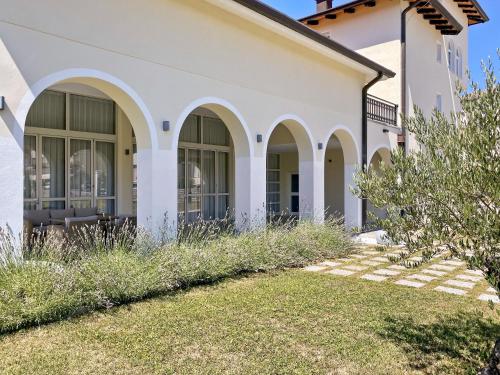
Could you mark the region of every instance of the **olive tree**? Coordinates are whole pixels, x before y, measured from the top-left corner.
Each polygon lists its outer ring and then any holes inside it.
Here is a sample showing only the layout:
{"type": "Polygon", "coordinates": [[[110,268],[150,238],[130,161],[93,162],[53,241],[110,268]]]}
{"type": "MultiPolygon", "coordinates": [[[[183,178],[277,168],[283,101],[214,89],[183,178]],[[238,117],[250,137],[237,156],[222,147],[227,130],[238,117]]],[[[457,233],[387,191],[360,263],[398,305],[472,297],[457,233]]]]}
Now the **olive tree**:
{"type": "MultiPolygon", "coordinates": [[[[500,87],[495,75],[493,63],[483,64],[485,83],[483,88],[473,82],[468,92],[459,87],[458,95],[461,111],[448,116],[435,110],[429,119],[417,107],[412,118],[403,119],[408,130],[413,135],[418,146],[406,155],[399,148],[391,154],[392,165],[382,165],[379,171],[359,171],[356,177],[357,187],[353,190],[359,197],[367,199],[377,208],[384,208],[387,212],[386,218],[372,218],[387,234],[388,239],[396,243],[405,243],[409,253],[401,256],[400,262],[418,252],[423,256],[423,262],[429,261],[435,255],[446,252],[467,262],[469,268],[482,271],[489,284],[500,294],[500,95],[500,87]]],[[[498,374],[497,364],[484,374],[498,374]]],[[[495,353],[500,357],[500,339],[495,353]]]]}

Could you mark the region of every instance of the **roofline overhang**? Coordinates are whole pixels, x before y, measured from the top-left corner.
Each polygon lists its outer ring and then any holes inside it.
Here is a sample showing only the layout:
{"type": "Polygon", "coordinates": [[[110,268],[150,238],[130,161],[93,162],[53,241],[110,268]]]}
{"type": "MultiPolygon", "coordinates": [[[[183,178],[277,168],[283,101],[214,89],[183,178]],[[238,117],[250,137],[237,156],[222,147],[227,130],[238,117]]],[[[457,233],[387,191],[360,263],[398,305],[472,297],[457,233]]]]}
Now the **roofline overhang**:
{"type": "MultiPolygon", "coordinates": [[[[350,2],[336,7],[328,9],[324,11],[313,14],[303,17],[298,20],[300,22],[307,22],[308,20],[320,18],[325,16],[329,14],[342,12],[343,10],[363,5],[363,4],[373,2],[373,0],[354,0],[350,2]]],[[[475,20],[473,24],[469,15],[467,15],[469,22],[469,26],[478,23],[484,23],[490,20],[489,18],[477,0],[468,0],[474,5],[475,9],[481,17],[481,19],[475,20]]],[[[457,22],[458,22],[455,18],[451,16],[450,12],[441,4],[441,9],[445,9],[446,14],[450,16],[457,22]]],[[[406,0],[409,1],[416,1],[414,0],[406,0]]],[[[430,4],[433,1],[429,1],[430,4]]]]}
{"type": "Polygon", "coordinates": [[[386,78],[391,78],[395,76],[394,72],[387,68],[369,59],[337,42],[326,37],[313,30],[294,19],[275,9],[257,0],[205,0],[211,3],[252,21],[281,34],[296,42],[298,42],[312,50],[320,52],[341,63],[355,67],[367,75],[380,72],[386,78]],[[253,13],[246,15],[242,12],[240,7],[230,7],[231,3],[238,6],[242,6],[253,13]],[[272,27],[269,27],[263,20],[272,21],[272,27]]]}

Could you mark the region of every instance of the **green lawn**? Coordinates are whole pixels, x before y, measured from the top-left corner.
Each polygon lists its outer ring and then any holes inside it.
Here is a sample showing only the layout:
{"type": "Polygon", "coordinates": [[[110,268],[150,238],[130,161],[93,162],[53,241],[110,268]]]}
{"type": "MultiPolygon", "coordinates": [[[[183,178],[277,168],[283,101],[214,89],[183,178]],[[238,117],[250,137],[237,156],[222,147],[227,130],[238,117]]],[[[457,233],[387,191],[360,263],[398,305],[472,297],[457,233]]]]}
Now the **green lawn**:
{"type": "Polygon", "coordinates": [[[178,374],[209,373],[266,374],[270,373],[335,374],[405,374],[420,373],[473,374],[486,360],[493,338],[500,337],[500,316],[486,305],[471,298],[448,295],[428,290],[416,290],[387,283],[376,283],[355,278],[344,278],[295,270],[225,281],[217,285],[197,288],[171,296],[154,299],[75,319],[0,337],[0,374],[178,374]]]}

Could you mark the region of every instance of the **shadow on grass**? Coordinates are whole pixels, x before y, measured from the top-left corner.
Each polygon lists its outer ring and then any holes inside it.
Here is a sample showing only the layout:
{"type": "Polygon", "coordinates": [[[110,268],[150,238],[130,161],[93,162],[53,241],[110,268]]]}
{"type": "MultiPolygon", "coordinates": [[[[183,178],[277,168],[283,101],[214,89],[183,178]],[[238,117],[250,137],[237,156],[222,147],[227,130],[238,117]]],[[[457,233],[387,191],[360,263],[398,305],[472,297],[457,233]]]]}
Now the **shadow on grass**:
{"type": "Polygon", "coordinates": [[[411,367],[416,370],[427,372],[451,373],[458,365],[466,373],[476,374],[478,370],[486,366],[496,339],[500,338],[500,322],[489,318],[484,318],[483,314],[478,312],[460,313],[441,317],[435,322],[427,324],[416,322],[414,318],[400,317],[390,317],[386,319],[385,325],[379,334],[399,346],[405,351],[411,367]]]}

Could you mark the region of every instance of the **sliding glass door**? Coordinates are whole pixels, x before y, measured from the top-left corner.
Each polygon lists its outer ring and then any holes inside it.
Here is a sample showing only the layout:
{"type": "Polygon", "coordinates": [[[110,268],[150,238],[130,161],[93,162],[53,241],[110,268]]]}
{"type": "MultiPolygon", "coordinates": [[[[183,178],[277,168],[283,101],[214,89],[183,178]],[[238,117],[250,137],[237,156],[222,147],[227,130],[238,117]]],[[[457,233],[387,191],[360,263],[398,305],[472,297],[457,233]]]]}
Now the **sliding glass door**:
{"type": "Polygon", "coordinates": [[[46,90],[35,101],[27,116],[24,143],[24,209],[62,209],[71,207],[80,208],[96,207],[102,212],[115,214],[116,186],[116,165],[115,144],[116,140],[115,107],[113,101],[109,100],[46,90]]]}

